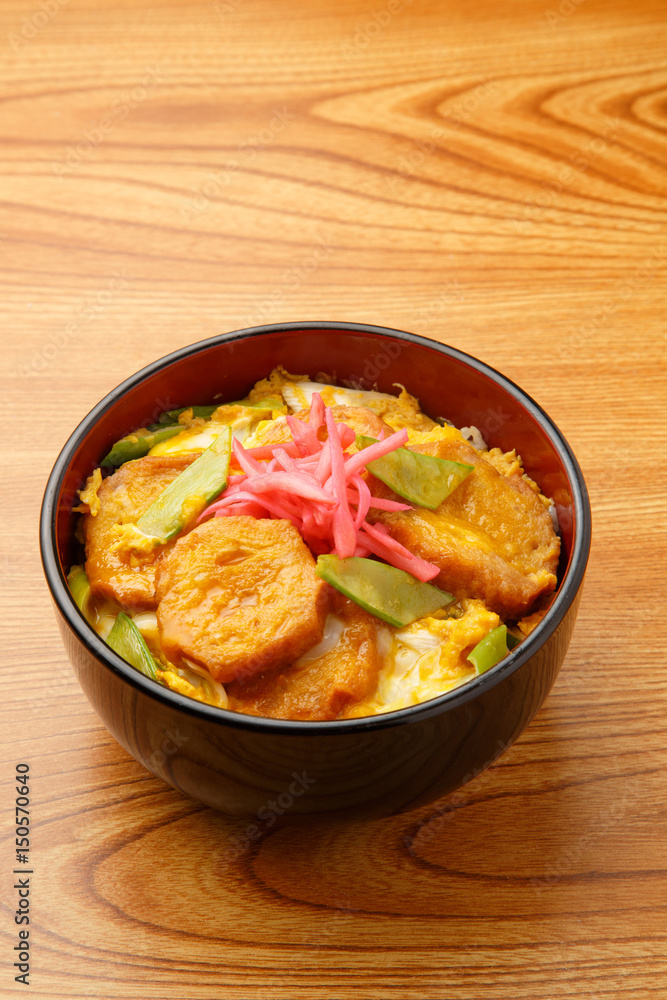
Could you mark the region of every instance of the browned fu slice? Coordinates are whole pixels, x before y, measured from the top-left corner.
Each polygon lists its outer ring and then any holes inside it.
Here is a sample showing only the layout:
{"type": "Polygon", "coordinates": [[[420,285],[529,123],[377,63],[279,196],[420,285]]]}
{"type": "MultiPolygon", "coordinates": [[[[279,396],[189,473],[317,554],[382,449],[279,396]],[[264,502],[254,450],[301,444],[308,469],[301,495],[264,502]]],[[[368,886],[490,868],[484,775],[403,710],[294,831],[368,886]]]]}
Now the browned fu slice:
{"type": "Polygon", "coordinates": [[[316,574],[314,559],[294,526],[286,520],[257,519],[247,516],[215,517],[187,533],[160,561],[156,575],[157,615],[162,647],[167,657],[178,666],[192,662],[207,669],[214,679],[225,683],[237,677],[245,677],[291,663],[321,639],[327,604],[325,585],[316,574]]]}
{"type": "Polygon", "coordinates": [[[134,524],[169,484],[196,459],[197,454],[181,456],[148,456],[125,463],[112,475],[103,481],[97,492],[99,503],[96,514],[89,513],[85,516],[83,526],[87,554],[86,571],[93,594],[114,600],[133,610],[156,608],[155,589],[155,562],[162,549],[158,549],[142,554],[134,553],[118,545],[118,525],[134,524]]]}
{"type": "Polygon", "coordinates": [[[381,623],[351,601],[332,590],[330,611],[323,640],[286,669],[259,675],[244,682],[234,682],[227,687],[230,708],[249,714],[277,718],[309,721],[336,719],[348,708],[367,697],[375,690],[382,662],[377,643],[377,630],[381,623]]]}
{"type": "MultiPolygon", "coordinates": [[[[463,440],[439,440],[418,446],[415,450],[475,466],[474,470],[435,511],[420,508],[400,513],[379,513],[375,518],[387,526],[395,538],[418,556],[436,564],[442,570],[433,583],[460,599],[467,597],[483,599],[488,607],[507,620],[519,618],[531,608],[540,596],[554,589],[559,553],[559,540],[554,531],[549,511],[540,496],[519,472],[504,476],[483,455],[463,440]]],[[[373,477],[370,481],[373,494],[384,496],[390,495],[386,487],[373,477]]]]}

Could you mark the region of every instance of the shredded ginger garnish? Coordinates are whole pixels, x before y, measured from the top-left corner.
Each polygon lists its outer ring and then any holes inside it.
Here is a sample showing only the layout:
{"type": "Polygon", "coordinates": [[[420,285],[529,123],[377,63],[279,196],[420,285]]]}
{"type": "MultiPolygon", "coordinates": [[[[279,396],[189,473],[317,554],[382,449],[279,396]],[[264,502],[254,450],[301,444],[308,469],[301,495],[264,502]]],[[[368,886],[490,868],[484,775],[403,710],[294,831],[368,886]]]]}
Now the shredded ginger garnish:
{"type": "Polygon", "coordinates": [[[334,553],[340,558],[375,555],[424,582],[432,579],[441,572],[437,566],[416,556],[392,537],[384,525],[367,523],[366,517],[370,508],[392,511],[410,510],[409,505],[373,496],[361,473],[368,463],[408,444],[407,430],[400,430],[356,453],[347,450],[356,440],[355,432],[345,424],[335,422],[331,408],[325,405],[320,394],[314,393],[308,423],[286,416],[294,441],[248,450],[235,438],[232,451],[243,474],[230,477],[228,486],[219,498],[200,515],[199,522],[211,516],[244,515],[287,519],[296,527],[314,554],[334,553]],[[319,440],[318,431],[327,430],[327,440],[319,440]]]}

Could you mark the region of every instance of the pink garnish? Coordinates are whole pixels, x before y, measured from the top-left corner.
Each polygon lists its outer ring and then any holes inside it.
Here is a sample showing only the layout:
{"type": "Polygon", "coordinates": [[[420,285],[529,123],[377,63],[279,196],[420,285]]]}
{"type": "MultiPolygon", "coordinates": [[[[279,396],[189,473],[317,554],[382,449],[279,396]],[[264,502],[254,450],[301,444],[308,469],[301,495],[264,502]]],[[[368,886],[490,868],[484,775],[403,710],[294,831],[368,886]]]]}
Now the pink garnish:
{"type": "Polygon", "coordinates": [[[412,509],[409,505],[383,498],[371,496],[370,507],[393,512],[412,509]]]}
{"type": "Polygon", "coordinates": [[[422,582],[426,582],[433,579],[439,574],[440,570],[437,566],[416,556],[389,535],[379,532],[377,525],[373,526],[365,522],[359,534],[359,539],[361,546],[398,568],[404,570],[414,576],[422,582]]]}
{"type": "Polygon", "coordinates": [[[297,457],[301,454],[295,442],[285,442],[278,444],[272,444],[249,449],[243,449],[244,454],[258,460],[267,460],[273,457],[274,451],[277,447],[281,447],[291,456],[297,457]]]}
{"type": "Polygon", "coordinates": [[[310,424],[305,423],[292,416],[287,416],[286,421],[301,455],[306,456],[313,453],[316,449],[318,445],[317,434],[317,429],[310,424]]]}
{"type": "Polygon", "coordinates": [[[255,492],[262,493],[270,493],[276,490],[284,492],[290,496],[313,500],[328,504],[337,504],[337,499],[319,485],[310,474],[276,471],[256,473],[245,486],[255,492]]]}
{"type": "MultiPolygon", "coordinates": [[[[371,503],[372,498],[369,487],[358,473],[351,476],[351,484],[356,489],[358,498],[357,505],[357,513],[354,524],[356,532],[358,532],[365,520],[371,503]]],[[[347,496],[349,501],[349,490],[347,496]]]]}
{"type": "Polygon", "coordinates": [[[314,428],[316,433],[325,421],[325,405],[322,397],[320,393],[315,393],[312,398],[309,419],[309,424],[314,428]]]}
{"type": "Polygon", "coordinates": [[[247,454],[238,440],[232,437],[232,448],[233,454],[236,459],[239,466],[246,475],[250,475],[254,472],[265,472],[259,461],[251,455],[247,454]]]}
{"type": "Polygon", "coordinates": [[[332,552],[343,558],[355,555],[374,555],[424,581],[433,579],[440,572],[438,567],[417,557],[392,537],[385,525],[370,525],[365,519],[370,508],[392,511],[410,510],[410,505],[373,496],[361,473],[368,463],[406,444],[408,439],[407,430],[397,431],[355,454],[346,451],[356,439],[355,432],[347,424],[335,422],[331,408],[326,406],[318,393],[313,395],[308,423],[291,416],[285,418],[294,440],[246,450],[237,439],[233,440],[233,458],[243,474],[230,476],[225,492],[198,517],[200,522],[211,515],[222,516],[245,514],[256,517],[271,517],[289,520],[300,532],[306,543],[316,555],[332,552]],[[320,435],[325,429],[328,437],[321,442],[320,435]]]}
{"type": "Polygon", "coordinates": [[[350,456],[348,460],[349,468],[349,474],[359,471],[366,466],[369,462],[381,457],[405,445],[408,441],[408,437],[407,430],[403,429],[394,433],[382,441],[378,441],[354,455],[350,456]]]}
{"type": "Polygon", "coordinates": [[[329,489],[339,502],[334,514],[333,525],[333,533],[334,545],[333,549],[340,558],[353,557],[356,545],[356,535],[353,518],[347,499],[347,485],[345,469],[345,457],[342,444],[333,415],[331,408],[327,407],[325,411],[325,417],[331,456],[331,475],[325,484],[325,489],[329,489]]]}

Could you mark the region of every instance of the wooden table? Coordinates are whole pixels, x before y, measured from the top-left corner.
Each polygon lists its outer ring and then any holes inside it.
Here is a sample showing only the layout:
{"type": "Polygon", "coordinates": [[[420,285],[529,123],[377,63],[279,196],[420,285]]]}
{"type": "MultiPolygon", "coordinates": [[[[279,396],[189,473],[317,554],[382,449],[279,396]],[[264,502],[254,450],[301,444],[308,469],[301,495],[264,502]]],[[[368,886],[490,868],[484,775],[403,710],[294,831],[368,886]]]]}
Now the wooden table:
{"type": "Polygon", "coordinates": [[[109,0],[18,0],[0,10],[3,311],[2,559],[3,773],[3,997],[22,991],[9,968],[19,929],[13,922],[19,891],[12,888],[14,764],[28,762],[31,774],[31,996],[54,998],[444,998],[632,1000],[667,997],[667,841],[665,826],[665,354],[667,34],[663,0],[518,0],[444,5],[431,0],[279,0],[109,0]],[[316,318],[378,323],[419,332],[479,356],[525,387],[558,422],[586,471],[596,530],[580,616],[564,668],[543,709],[516,746],[450,799],[401,817],[338,828],[281,829],[238,858],[229,843],[245,826],[190,801],[148,774],[113,741],[82,696],[65,657],[39,564],[36,521],[46,476],[68,434],[99,398],[145,363],[186,343],[256,323],[316,318]]]}

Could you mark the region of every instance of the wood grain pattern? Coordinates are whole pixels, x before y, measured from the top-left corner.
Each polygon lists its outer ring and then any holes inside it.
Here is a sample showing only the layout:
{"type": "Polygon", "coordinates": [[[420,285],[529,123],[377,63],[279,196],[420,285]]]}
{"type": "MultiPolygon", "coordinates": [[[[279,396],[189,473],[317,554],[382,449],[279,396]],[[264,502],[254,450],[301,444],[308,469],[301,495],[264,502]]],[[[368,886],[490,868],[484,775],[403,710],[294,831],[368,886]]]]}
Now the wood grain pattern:
{"type": "MultiPolygon", "coordinates": [[[[667,27],[661,0],[516,0],[444,5],[432,0],[307,2],[300,0],[18,2],[0,9],[0,276],[3,310],[2,550],[0,555],[2,680],[3,958],[16,944],[11,883],[13,766],[24,759],[33,771],[32,995],[46,998],[444,998],[632,1000],[667,996],[667,909],[664,572],[667,475],[664,462],[667,91],[667,27]],[[159,355],[215,333],[257,323],[312,318],[372,322],[420,332],[478,355],[524,386],[559,423],[586,471],[595,517],[593,551],[575,637],[556,687],[523,738],[492,767],[448,799],[405,816],[348,827],[272,827],[245,853],[232,845],[245,826],[187,800],[138,767],[103,729],[79,690],[65,659],[39,565],[35,530],[43,487],[56,453],[81,416],[119,381],[159,355]]],[[[20,991],[4,963],[1,996],[20,991]]]]}

